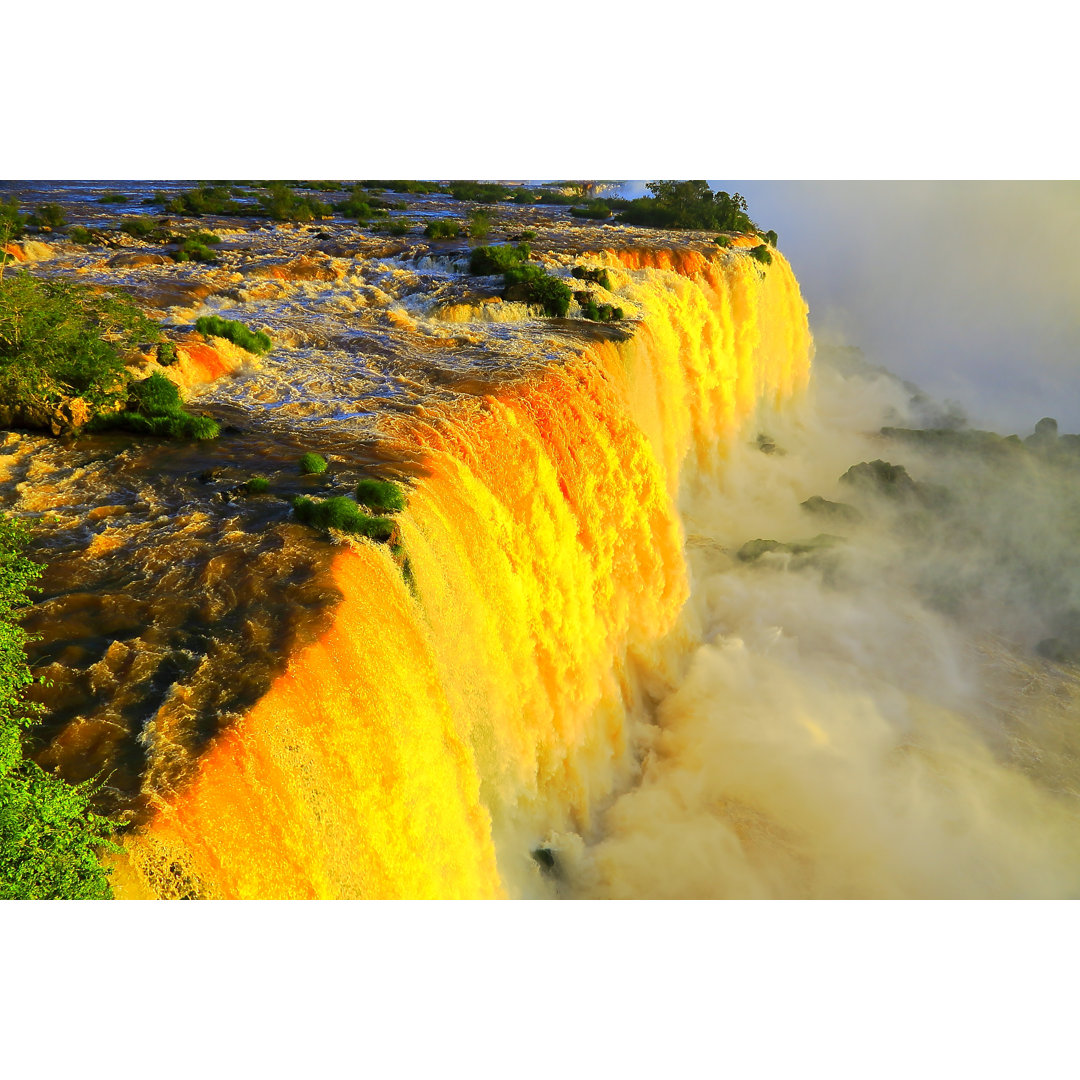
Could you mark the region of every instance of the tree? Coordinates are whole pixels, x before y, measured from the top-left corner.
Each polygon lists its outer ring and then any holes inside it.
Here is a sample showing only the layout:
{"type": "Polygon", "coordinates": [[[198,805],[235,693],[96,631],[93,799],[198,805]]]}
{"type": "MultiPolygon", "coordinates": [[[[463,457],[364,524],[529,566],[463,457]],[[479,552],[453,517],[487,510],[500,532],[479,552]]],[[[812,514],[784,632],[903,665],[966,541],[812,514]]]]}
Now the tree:
{"type": "Polygon", "coordinates": [[[99,850],[121,850],[108,839],[114,824],[90,808],[95,784],[71,785],[23,757],[22,732],[34,722],[41,708],[25,701],[25,692],[34,680],[26,663],[25,646],[30,639],[18,620],[43,569],[24,554],[30,536],[18,521],[0,514],[0,899],[111,899],[107,873],[98,860],[99,850]]]}

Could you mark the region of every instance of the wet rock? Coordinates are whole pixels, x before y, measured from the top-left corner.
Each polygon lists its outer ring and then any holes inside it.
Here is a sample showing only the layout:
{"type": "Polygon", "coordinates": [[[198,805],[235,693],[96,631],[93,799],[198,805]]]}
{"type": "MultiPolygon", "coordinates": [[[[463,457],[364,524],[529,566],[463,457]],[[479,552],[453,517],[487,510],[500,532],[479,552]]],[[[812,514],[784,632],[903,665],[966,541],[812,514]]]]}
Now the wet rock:
{"type": "Polygon", "coordinates": [[[333,281],[344,277],[344,269],[335,265],[329,257],[318,255],[305,255],[286,262],[277,262],[255,267],[248,272],[251,277],[266,277],[284,281],[333,281]]]}
{"type": "Polygon", "coordinates": [[[759,538],[746,542],[738,551],[736,557],[742,562],[753,562],[768,553],[788,554],[794,556],[813,555],[843,543],[845,538],[829,534],[820,534],[810,539],[790,542],[783,542],[770,539],[759,538]]]}
{"type": "Polygon", "coordinates": [[[108,259],[106,266],[114,268],[135,268],[149,266],[159,266],[172,265],[174,260],[165,255],[149,253],[129,252],[122,252],[108,259]]]}
{"type": "Polygon", "coordinates": [[[879,459],[872,462],[864,462],[853,466],[840,478],[840,482],[864,489],[874,491],[892,498],[902,498],[916,494],[916,484],[903,466],[891,464],[879,459]]]}
{"type": "Polygon", "coordinates": [[[855,525],[863,521],[863,515],[854,507],[847,503],[831,501],[819,496],[813,496],[800,504],[803,509],[815,515],[840,524],[855,525]]]}
{"type": "Polygon", "coordinates": [[[214,288],[203,282],[174,279],[134,283],[118,283],[116,287],[124,290],[148,306],[160,309],[172,307],[192,307],[214,293],[214,288]]]}
{"type": "Polygon", "coordinates": [[[1035,427],[1034,434],[1023,440],[1025,445],[1033,449],[1049,449],[1055,447],[1059,440],[1058,425],[1056,419],[1045,417],[1038,421],[1035,427]]]}

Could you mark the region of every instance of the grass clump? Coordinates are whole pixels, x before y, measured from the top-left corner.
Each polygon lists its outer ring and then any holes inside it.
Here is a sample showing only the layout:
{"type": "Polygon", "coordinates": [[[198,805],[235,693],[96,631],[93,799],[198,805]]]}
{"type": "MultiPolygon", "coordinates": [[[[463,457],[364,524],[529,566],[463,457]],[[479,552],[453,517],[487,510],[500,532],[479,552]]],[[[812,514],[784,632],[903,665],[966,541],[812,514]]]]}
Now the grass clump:
{"type": "Polygon", "coordinates": [[[164,341],[159,344],[157,350],[157,359],[159,364],[163,366],[169,366],[177,361],[176,345],[172,342],[164,341]]]}
{"type": "Polygon", "coordinates": [[[573,217],[597,220],[603,220],[612,217],[612,210],[603,200],[593,199],[582,205],[571,206],[570,213],[573,217]]]}
{"type": "Polygon", "coordinates": [[[771,264],[772,260],[772,255],[767,244],[762,244],[750,249],[749,254],[755,259],[761,263],[767,265],[771,264]]]}
{"type": "Polygon", "coordinates": [[[170,212],[185,216],[201,216],[209,214],[224,215],[234,215],[243,212],[244,207],[232,198],[233,189],[226,185],[203,185],[198,188],[178,193],[170,198],[159,191],[155,196],[155,201],[160,201],[170,212]]]}
{"type": "Polygon", "coordinates": [[[356,185],[361,188],[382,190],[400,193],[422,194],[439,193],[445,190],[440,183],[432,181],[400,180],[365,180],[356,185]]]}
{"type": "Polygon", "coordinates": [[[126,204],[130,201],[127,196],[116,192],[106,192],[100,197],[99,202],[103,204],[126,204]]]}
{"type": "Polygon", "coordinates": [[[262,355],[269,351],[273,344],[268,334],[262,331],[253,331],[239,321],[229,320],[216,316],[204,316],[196,319],[195,326],[197,331],[207,336],[221,337],[256,355],[262,355]]]}
{"type": "Polygon", "coordinates": [[[508,189],[499,184],[483,183],[472,181],[453,181],[448,186],[449,192],[453,198],[459,201],[467,201],[488,204],[493,204],[504,201],[509,194],[508,189]]]}
{"type": "Polygon", "coordinates": [[[355,502],[343,496],[334,496],[319,501],[301,495],[292,501],[292,507],[297,520],[304,524],[327,531],[334,530],[367,537],[378,542],[387,542],[393,537],[395,530],[394,522],[386,518],[372,517],[364,513],[355,502]]]}
{"type": "Polygon", "coordinates": [[[714,243],[723,248],[730,248],[733,242],[733,238],[725,235],[715,236],[714,243]]]}
{"type": "Polygon", "coordinates": [[[69,229],[67,234],[69,239],[75,243],[84,246],[91,244],[93,241],[93,236],[89,229],[82,226],[74,226],[69,229]]]}
{"type": "Polygon", "coordinates": [[[394,512],[404,510],[406,505],[404,492],[399,485],[391,481],[372,479],[364,479],[357,484],[356,497],[360,503],[372,510],[383,512],[394,512]]]}
{"type": "Polygon", "coordinates": [[[532,242],[536,240],[539,234],[534,230],[528,229],[511,238],[514,242],[532,242]]]}
{"type": "Polygon", "coordinates": [[[424,233],[427,238],[436,240],[443,239],[454,239],[460,235],[461,227],[457,221],[445,219],[437,219],[431,221],[426,225],[424,233]]]}
{"type": "Polygon", "coordinates": [[[582,305],[583,317],[592,321],[605,322],[618,321],[624,318],[623,308],[607,304],[597,305],[591,298],[582,305]]]}
{"type": "Polygon", "coordinates": [[[505,295],[507,299],[512,298],[514,293],[519,293],[526,302],[543,308],[546,315],[553,317],[566,317],[572,296],[571,289],[562,281],[546,273],[541,267],[527,264],[512,266],[504,272],[505,295]]]}
{"type": "Polygon", "coordinates": [[[492,226],[490,214],[483,210],[478,209],[470,212],[468,224],[468,234],[470,238],[484,240],[490,235],[492,226]]]}
{"type": "Polygon", "coordinates": [[[66,214],[61,206],[56,203],[44,203],[37,206],[30,215],[30,222],[36,226],[51,229],[60,228],[67,224],[66,214]]]}
{"type": "Polygon", "coordinates": [[[571,275],[576,279],[598,284],[610,291],[613,287],[610,277],[606,268],[589,268],[579,265],[575,265],[571,271],[571,275]]]}
{"type": "Polygon", "coordinates": [[[269,488],[269,482],[265,477],[257,476],[253,476],[246,481],[245,486],[245,490],[250,494],[264,494],[268,492],[269,488]]]}
{"type": "Polygon", "coordinates": [[[317,475],[327,472],[328,464],[325,458],[319,454],[314,452],[306,452],[300,457],[299,462],[300,471],[306,475],[317,475]]]}
{"type": "Polygon", "coordinates": [[[471,252],[469,267],[470,273],[476,275],[491,275],[505,272],[509,269],[527,262],[531,255],[531,250],[527,244],[520,244],[516,246],[503,245],[478,247],[471,252]]]}
{"type": "Polygon", "coordinates": [[[260,208],[265,215],[276,221],[302,223],[333,216],[333,210],[329,205],[312,196],[300,196],[287,185],[282,183],[270,183],[257,199],[260,208]]]}
{"type": "Polygon", "coordinates": [[[157,233],[157,225],[152,219],[144,217],[131,217],[122,219],[119,229],[126,234],[138,239],[147,239],[157,233]]]}
{"type": "Polygon", "coordinates": [[[536,192],[527,188],[520,187],[515,189],[511,197],[511,201],[520,205],[534,205],[538,200],[538,196],[536,192]]]}
{"type": "Polygon", "coordinates": [[[216,261],[217,255],[210,247],[192,237],[188,237],[184,240],[175,256],[176,262],[187,262],[192,261],[204,263],[211,263],[216,261]]]}
{"type": "Polygon", "coordinates": [[[182,439],[205,440],[215,438],[220,432],[220,425],[210,417],[186,412],[177,386],[160,373],[155,373],[148,378],[131,384],[127,407],[124,411],[99,416],[88,426],[93,430],[122,429],[141,434],[182,439]]]}

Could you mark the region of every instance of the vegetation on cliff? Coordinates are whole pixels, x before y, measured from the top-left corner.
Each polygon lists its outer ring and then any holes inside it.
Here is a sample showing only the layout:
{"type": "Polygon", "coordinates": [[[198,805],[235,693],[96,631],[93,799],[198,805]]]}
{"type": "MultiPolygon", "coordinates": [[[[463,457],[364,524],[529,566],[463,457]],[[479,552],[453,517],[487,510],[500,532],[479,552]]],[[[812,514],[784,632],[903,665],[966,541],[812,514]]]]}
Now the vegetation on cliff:
{"type": "Polygon", "coordinates": [[[25,700],[25,691],[34,681],[26,662],[25,647],[29,639],[18,620],[43,569],[24,555],[29,536],[21,523],[0,514],[0,899],[111,899],[107,873],[98,861],[98,852],[117,847],[108,841],[114,825],[91,809],[92,783],[74,786],[48,773],[23,755],[22,732],[33,723],[40,709],[25,700]]]}
{"type": "Polygon", "coordinates": [[[223,338],[256,355],[262,355],[269,351],[272,345],[269,335],[262,331],[252,331],[244,324],[238,321],[225,319],[218,316],[204,316],[197,319],[195,323],[196,330],[205,335],[223,338]]]}
{"type": "Polygon", "coordinates": [[[749,217],[746,200],[738,193],[732,195],[724,191],[713,192],[706,181],[656,181],[645,185],[653,196],[629,201],[619,218],[626,223],[661,228],[740,232],[757,232],[757,227],[749,217]]]}

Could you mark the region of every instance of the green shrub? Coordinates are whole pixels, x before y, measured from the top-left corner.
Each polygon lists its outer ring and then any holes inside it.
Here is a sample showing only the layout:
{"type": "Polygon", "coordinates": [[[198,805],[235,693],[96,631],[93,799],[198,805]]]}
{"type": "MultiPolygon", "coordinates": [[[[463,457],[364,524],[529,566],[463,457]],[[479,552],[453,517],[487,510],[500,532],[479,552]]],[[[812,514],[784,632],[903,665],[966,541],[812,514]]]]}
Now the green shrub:
{"type": "Polygon", "coordinates": [[[527,229],[511,238],[513,241],[522,242],[531,242],[536,240],[539,234],[534,230],[527,229]]]}
{"type": "Polygon", "coordinates": [[[705,181],[656,181],[646,185],[654,197],[632,200],[622,209],[621,220],[633,224],[659,228],[708,230],[714,231],[755,232],[756,227],[749,216],[746,201],[739,193],[731,195],[723,191],[713,192],[705,181]]]}
{"type": "Polygon", "coordinates": [[[252,331],[240,321],[229,320],[216,316],[204,316],[196,319],[195,326],[197,331],[207,336],[221,337],[256,355],[262,355],[269,351],[273,344],[268,334],[262,331],[252,331]]]}
{"type": "Polygon", "coordinates": [[[90,231],[84,227],[80,226],[72,226],[68,231],[67,235],[70,240],[75,243],[83,246],[88,245],[93,242],[93,237],[90,231]]]}
{"type": "Polygon", "coordinates": [[[293,499],[292,507],[297,520],[306,525],[325,530],[336,530],[358,535],[362,535],[379,542],[386,542],[394,535],[395,525],[390,519],[367,516],[352,500],[342,496],[334,496],[319,501],[303,496],[293,499]]]}
{"type": "Polygon", "coordinates": [[[269,491],[269,482],[265,477],[255,476],[248,479],[245,484],[246,491],[250,494],[263,494],[269,491]]]}
{"type": "Polygon", "coordinates": [[[67,222],[66,215],[62,207],[55,203],[44,203],[36,206],[30,217],[30,221],[37,226],[43,226],[53,229],[63,227],[67,222]]]}
{"type": "Polygon", "coordinates": [[[487,238],[491,232],[491,221],[490,214],[482,210],[474,210],[469,214],[468,229],[469,238],[482,240],[487,238]]]}
{"type": "Polygon", "coordinates": [[[348,199],[335,204],[335,210],[342,216],[359,221],[365,221],[374,216],[373,200],[367,195],[363,189],[358,186],[353,188],[348,199]]]}
{"type": "Polygon", "coordinates": [[[194,261],[204,263],[211,263],[216,261],[217,255],[207,245],[189,237],[185,240],[175,255],[176,261],[181,262],[194,261]]]}
{"type": "Polygon", "coordinates": [[[74,396],[85,401],[93,413],[122,407],[127,398],[130,378],[125,361],[140,353],[142,343],[159,341],[161,329],[126,298],[60,279],[40,279],[23,272],[0,279],[0,399],[10,404],[28,407],[57,405],[74,396]]]}
{"type": "Polygon", "coordinates": [[[733,240],[731,236],[721,235],[715,238],[714,242],[719,246],[723,248],[727,248],[731,247],[733,240]]]}
{"type": "Polygon", "coordinates": [[[442,192],[445,190],[441,184],[432,181],[398,180],[384,180],[374,181],[368,180],[360,182],[357,186],[363,188],[384,190],[401,193],[425,194],[442,192]]]}
{"type": "Polygon", "coordinates": [[[130,201],[126,195],[113,192],[104,193],[98,201],[103,204],[126,204],[130,201]]]}
{"type": "Polygon", "coordinates": [[[158,227],[152,219],[145,217],[137,218],[123,218],[120,224],[121,231],[135,238],[142,239],[147,239],[157,232],[158,227]]]}
{"type": "Polygon", "coordinates": [[[598,284],[610,291],[613,287],[610,277],[606,268],[589,268],[579,265],[575,265],[571,271],[571,275],[576,279],[582,280],[598,284]]]}
{"type": "Polygon", "coordinates": [[[778,236],[775,230],[770,230],[764,234],[764,238],[767,243],[775,248],[778,243],[778,236]]]}
{"type": "Polygon", "coordinates": [[[202,216],[207,214],[232,215],[244,212],[245,207],[232,198],[232,189],[227,185],[205,185],[198,188],[178,193],[170,198],[159,192],[155,196],[155,201],[161,200],[172,213],[188,216],[202,216]]]}
{"type": "Polygon", "coordinates": [[[472,275],[491,275],[504,272],[511,267],[527,262],[532,252],[527,243],[514,246],[504,245],[479,247],[471,251],[469,269],[472,275]]]}
{"type": "Polygon", "coordinates": [[[538,201],[538,196],[536,192],[528,188],[520,187],[515,189],[511,199],[514,203],[522,205],[533,205],[538,201]]]}
{"type": "Polygon", "coordinates": [[[30,535],[17,520],[0,514],[0,899],[111,899],[107,871],[98,863],[99,852],[121,850],[107,839],[115,826],[91,809],[90,801],[96,789],[94,784],[72,785],[47,773],[23,755],[22,731],[33,724],[42,709],[25,701],[25,692],[34,681],[26,662],[25,648],[30,639],[19,621],[43,568],[24,556],[30,535]]]}
{"type": "Polygon", "coordinates": [[[221,243],[220,236],[202,229],[188,235],[186,240],[205,245],[216,245],[221,243]]]}
{"type": "Polygon", "coordinates": [[[8,200],[0,200],[0,244],[19,239],[24,235],[26,219],[19,211],[19,201],[12,195],[8,200]]]}
{"type": "Polygon", "coordinates": [[[583,205],[570,207],[570,212],[573,217],[600,220],[610,218],[612,214],[610,207],[603,200],[590,200],[583,205]]]}
{"type": "Polygon", "coordinates": [[[572,293],[570,288],[563,282],[547,274],[540,266],[526,265],[510,266],[504,273],[504,281],[508,292],[516,286],[521,288],[528,303],[540,306],[549,317],[565,317],[568,311],[572,293]]]}
{"type": "Polygon", "coordinates": [[[335,181],[305,181],[300,186],[306,189],[322,192],[339,192],[344,190],[344,186],[341,182],[335,181]]]}
{"type": "Polygon", "coordinates": [[[257,196],[259,206],[265,215],[276,221],[307,222],[320,218],[327,218],[333,216],[333,210],[329,205],[312,196],[300,196],[284,183],[275,182],[268,185],[264,193],[257,196]]]}
{"type": "Polygon", "coordinates": [[[410,220],[403,218],[396,218],[374,227],[376,231],[398,237],[407,235],[410,231],[413,224],[410,220]]]}
{"type": "Polygon", "coordinates": [[[176,362],[177,358],[176,345],[172,342],[165,341],[158,344],[157,355],[158,363],[163,366],[169,366],[176,362]]]}
{"type": "Polygon", "coordinates": [[[307,475],[316,475],[326,472],[328,465],[326,459],[317,453],[313,452],[306,452],[299,458],[299,465],[301,472],[307,475]]]}
{"type": "Polygon", "coordinates": [[[460,232],[460,225],[457,221],[446,219],[436,219],[428,222],[424,230],[425,236],[431,239],[452,239],[458,237],[460,232]]]}
{"type": "Polygon", "coordinates": [[[767,245],[763,244],[749,250],[749,254],[758,261],[766,265],[771,264],[772,260],[772,255],[767,245]]]}
{"type": "Polygon", "coordinates": [[[131,384],[128,407],[125,411],[98,416],[89,426],[91,430],[125,429],[141,434],[181,439],[208,440],[220,434],[220,425],[210,417],[191,414],[184,410],[178,387],[162,374],[155,373],[148,378],[131,384]]]}
{"type": "Polygon", "coordinates": [[[578,203],[582,200],[580,194],[568,194],[552,189],[541,189],[538,196],[538,203],[550,205],[573,205],[578,203]]]}
{"type": "Polygon", "coordinates": [[[489,204],[493,204],[503,201],[509,194],[508,189],[499,184],[483,183],[472,181],[453,181],[448,185],[448,189],[453,198],[460,201],[468,201],[489,204]]]}
{"type": "Polygon", "coordinates": [[[391,481],[372,479],[364,479],[357,484],[356,495],[359,502],[370,509],[383,512],[392,512],[404,510],[406,505],[404,493],[400,486],[391,481]]]}

